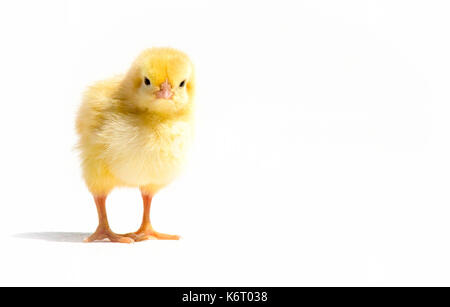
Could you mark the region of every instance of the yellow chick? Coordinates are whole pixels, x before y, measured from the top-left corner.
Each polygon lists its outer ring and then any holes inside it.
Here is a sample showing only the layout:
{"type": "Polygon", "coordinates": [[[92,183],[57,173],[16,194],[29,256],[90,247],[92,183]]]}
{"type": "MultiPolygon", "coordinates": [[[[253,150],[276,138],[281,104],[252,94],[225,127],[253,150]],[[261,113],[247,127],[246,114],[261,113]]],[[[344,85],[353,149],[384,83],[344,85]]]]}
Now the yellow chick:
{"type": "Polygon", "coordinates": [[[132,65],[127,74],[96,83],[87,90],[77,116],[76,127],[79,138],[78,147],[80,151],[83,174],[87,187],[93,195],[98,213],[99,223],[95,233],[85,239],[86,242],[107,239],[113,242],[129,243],[149,239],[159,239],[178,240],[179,236],[160,233],[154,230],[150,222],[150,207],[153,196],[161,189],[173,181],[182,169],[193,132],[193,104],[195,85],[193,65],[186,54],[171,48],[151,48],[142,52],[132,65]],[[143,198],[144,210],[142,225],[136,232],[120,235],[111,231],[108,223],[105,205],[106,198],[112,189],[119,186],[139,187],[143,198]]]}

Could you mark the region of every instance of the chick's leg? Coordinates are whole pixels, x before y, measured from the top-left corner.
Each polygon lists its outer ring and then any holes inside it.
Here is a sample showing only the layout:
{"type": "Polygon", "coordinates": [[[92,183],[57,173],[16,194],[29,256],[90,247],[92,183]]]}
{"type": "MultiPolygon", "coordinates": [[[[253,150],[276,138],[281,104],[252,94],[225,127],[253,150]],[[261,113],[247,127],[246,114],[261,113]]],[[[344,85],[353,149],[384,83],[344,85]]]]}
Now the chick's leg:
{"type": "Polygon", "coordinates": [[[150,208],[153,195],[143,192],[142,191],[142,195],[144,210],[142,223],[140,227],[136,232],[125,235],[132,238],[136,241],[139,241],[151,239],[172,240],[178,240],[180,237],[177,235],[172,235],[158,232],[154,230],[151,224],[150,219],[150,208]]]}
{"type": "Polygon", "coordinates": [[[128,237],[119,235],[114,233],[110,228],[108,223],[105,205],[106,195],[95,195],[94,198],[96,205],[98,214],[99,222],[98,226],[95,232],[90,236],[83,241],[88,242],[92,242],[98,240],[108,239],[112,242],[128,243],[132,243],[134,240],[128,237]]]}

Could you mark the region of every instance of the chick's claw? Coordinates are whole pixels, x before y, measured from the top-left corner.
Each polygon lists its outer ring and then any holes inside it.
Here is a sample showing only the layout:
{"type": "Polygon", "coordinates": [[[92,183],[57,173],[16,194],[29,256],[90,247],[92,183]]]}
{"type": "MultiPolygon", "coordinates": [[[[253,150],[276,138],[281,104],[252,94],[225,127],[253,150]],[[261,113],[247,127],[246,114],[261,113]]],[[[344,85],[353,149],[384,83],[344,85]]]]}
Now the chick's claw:
{"type": "Polygon", "coordinates": [[[154,231],[152,234],[152,235],[161,240],[179,240],[180,238],[180,236],[178,235],[173,235],[162,233],[161,233],[154,231]]]}

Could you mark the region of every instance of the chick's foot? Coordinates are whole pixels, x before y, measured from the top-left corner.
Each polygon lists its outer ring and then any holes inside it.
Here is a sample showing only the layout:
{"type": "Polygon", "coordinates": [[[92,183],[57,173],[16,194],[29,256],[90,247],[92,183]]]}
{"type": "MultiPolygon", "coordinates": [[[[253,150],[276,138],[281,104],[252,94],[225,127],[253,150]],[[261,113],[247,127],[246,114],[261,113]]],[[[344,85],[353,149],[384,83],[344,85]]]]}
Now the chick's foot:
{"type": "Polygon", "coordinates": [[[84,242],[88,242],[99,241],[106,239],[107,239],[112,242],[125,243],[131,243],[135,241],[130,237],[122,235],[119,235],[111,231],[112,230],[97,229],[95,233],[94,233],[90,236],[84,239],[84,242]]]}
{"type": "Polygon", "coordinates": [[[181,236],[175,235],[173,235],[162,233],[157,232],[152,229],[153,230],[139,230],[133,233],[130,233],[123,235],[130,238],[137,242],[139,241],[150,240],[179,240],[181,236]]]}

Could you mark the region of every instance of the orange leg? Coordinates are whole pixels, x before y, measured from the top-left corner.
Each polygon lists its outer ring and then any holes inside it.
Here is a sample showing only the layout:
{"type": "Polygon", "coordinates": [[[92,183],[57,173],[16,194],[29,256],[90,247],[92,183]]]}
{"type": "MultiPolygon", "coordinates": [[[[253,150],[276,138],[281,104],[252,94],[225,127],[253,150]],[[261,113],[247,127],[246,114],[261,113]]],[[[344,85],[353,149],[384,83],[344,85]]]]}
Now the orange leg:
{"type": "Polygon", "coordinates": [[[98,226],[95,232],[90,236],[83,241],[88,242],[92,242],[98,240],[108,239],[112,242],[128,243],[132,243],[134,240],[128,237],[119,235],[112,232],[110,228],[108,223],[105,205],[106,195],[95,195],[94,198],[96,205],[98,214],[99,222],[98,226]]]}
{"type": "Polygon", "coordinates": [[[158,232],[154,230],[151,224],[150,219],[150,210],[152,198],[153,196],[149,194],[142,192],[142,196],[144,208],[143,218],[142,223],[140,227],[136,232],[127,234],[124,236],[132,237],[135,241],[139,241],[151,239],[172,240],[178,240],[180,237],[177,235],[171,235],[158,232]]]}

